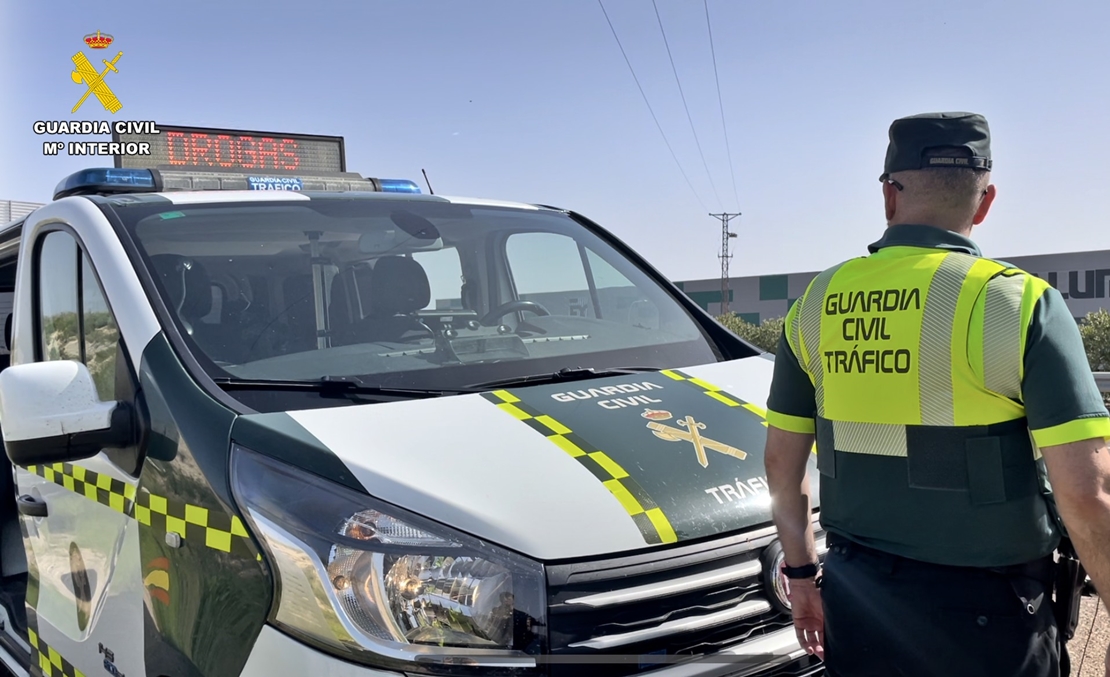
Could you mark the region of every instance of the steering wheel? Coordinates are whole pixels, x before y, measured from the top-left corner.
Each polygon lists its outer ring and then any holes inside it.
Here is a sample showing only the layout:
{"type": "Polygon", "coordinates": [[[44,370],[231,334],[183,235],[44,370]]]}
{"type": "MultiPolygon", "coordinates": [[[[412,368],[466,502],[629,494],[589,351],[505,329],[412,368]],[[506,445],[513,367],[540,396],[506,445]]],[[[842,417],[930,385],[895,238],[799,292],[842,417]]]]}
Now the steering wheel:
{"type": "Polygon", "coordinates": [[[551,313],[540,304],[532,301],[524,300],[514,300],[505,303],[492,310],[479,320],[480,324],[487,326],[492,326],[493,322],[500,319],[510,313],[520,311],[528,311],[541,316],[547,316],[551,313]]]}

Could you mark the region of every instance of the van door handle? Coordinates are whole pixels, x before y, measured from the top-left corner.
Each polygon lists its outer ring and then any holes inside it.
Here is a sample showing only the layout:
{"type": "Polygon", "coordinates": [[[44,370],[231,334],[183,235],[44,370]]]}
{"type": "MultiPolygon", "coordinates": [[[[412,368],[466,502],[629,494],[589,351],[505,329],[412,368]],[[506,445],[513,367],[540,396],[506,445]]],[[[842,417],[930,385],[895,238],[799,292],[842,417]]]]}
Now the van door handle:
{"type": "Polygon", "coordinates": [[[17,504],[19,512],[24,515],[35,517],[48,517],[48,511],[46,502],[27,495],[22,495],[17,498],[17,504]]]}

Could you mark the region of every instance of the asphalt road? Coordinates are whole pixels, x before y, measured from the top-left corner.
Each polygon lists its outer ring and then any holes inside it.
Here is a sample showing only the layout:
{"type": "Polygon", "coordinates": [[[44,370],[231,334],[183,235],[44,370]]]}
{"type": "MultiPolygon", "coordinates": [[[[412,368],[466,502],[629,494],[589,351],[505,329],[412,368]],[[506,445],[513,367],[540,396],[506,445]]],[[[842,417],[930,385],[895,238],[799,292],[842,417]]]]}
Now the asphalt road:
{"type": "Polygon", "coordinates": [[[1104,661],[1107,649],[1110,644],[1110,612],[1094,597],[1085,597],[1082,604],[1079,622],[1075,636],[1068,646],[1072,661],[1072,677],[1106,677],[1104,661]],[[1087,655],[1084,661],[1084,645],[1087,646],[1087,655]]]}

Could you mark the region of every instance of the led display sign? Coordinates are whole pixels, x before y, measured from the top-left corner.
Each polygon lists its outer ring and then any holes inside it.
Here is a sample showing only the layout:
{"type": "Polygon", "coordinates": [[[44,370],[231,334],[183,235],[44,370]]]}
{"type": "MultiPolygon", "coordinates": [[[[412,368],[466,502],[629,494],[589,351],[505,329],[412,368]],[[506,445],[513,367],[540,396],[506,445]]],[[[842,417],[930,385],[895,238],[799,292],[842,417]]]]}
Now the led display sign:
{"type": "Polygon", "coordinates": [[[326,174],[346,171],[343,137],[157,125],[156,131],[147,130],[136,133],[113,133],[113,141],[122,142],[150,143],[150,155],[115,156],[115,166],[119,168],[219,170],[261,172],[296,172],[302,174],[326,174]]]}

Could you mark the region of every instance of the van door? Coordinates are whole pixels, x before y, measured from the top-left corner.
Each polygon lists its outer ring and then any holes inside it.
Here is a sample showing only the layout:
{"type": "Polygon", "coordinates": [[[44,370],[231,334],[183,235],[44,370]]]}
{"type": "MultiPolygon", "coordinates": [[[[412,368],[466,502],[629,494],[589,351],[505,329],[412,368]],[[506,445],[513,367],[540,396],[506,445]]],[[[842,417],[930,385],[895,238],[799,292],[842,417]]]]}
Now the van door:
{"type": "MultiPolygon", "coordinates": [[[[74,674],[66,664],[86,674],[99,674],[101,670],[129,675],[143,675],[143,612],[137,524],[133,517],[140,459],[137,449],[108,450],[83,461],[17,469],[18,492],[24,499],[23,516],[29,560],[34,563],[27,597],[32,663],[41,665],[45,674],[74,674]]],[[[134,372],[122,347],[119,328],[89,258],[70,231],[59,229],[43,233],[28,251],[33,252],[31,317],[20,317],[20,331],[33,330],[36,361],[79,360],[88,366],[101,401],[132,400],[134,372]]]]}

